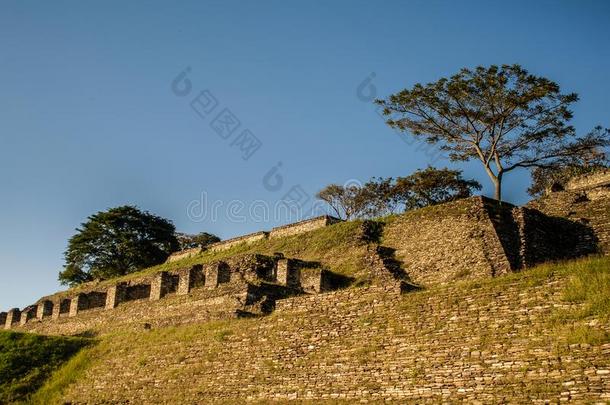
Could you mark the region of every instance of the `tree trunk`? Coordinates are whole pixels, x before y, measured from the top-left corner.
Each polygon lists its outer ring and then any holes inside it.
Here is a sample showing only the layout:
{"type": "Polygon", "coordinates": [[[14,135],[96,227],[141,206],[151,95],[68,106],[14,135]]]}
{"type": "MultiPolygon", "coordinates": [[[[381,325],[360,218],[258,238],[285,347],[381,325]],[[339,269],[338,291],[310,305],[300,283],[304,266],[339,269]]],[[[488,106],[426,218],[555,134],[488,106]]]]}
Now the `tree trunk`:
{"type": "Polygon", "coordinates": [[[496,181],[494,181],[495,189],[495,193],[494,197],[497,201],[502,202],[502,188],[501,190],[502,182],[502,174],[500,173],[497,177],[496,181]]]}

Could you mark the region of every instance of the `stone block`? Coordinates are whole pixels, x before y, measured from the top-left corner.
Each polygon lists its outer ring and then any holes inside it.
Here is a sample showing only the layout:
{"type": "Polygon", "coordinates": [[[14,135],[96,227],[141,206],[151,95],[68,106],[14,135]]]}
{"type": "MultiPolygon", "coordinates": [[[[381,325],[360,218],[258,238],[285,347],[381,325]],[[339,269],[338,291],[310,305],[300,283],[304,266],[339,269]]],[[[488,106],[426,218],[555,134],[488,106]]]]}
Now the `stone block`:
{"type": "Polygon", "coordinates": [[[230,269],[227,263],[223,262],[218,262],[206,266],[205,271],[205,288],[211,289],[215,288],[222,283],[226,283],[230,281],[230,269]]]}
{"type": "Polygon", "coordinates": [[[131,301],[143,299],[149,300],[151,293],[151,284],[136,284],[127,286],[126,291],[126,301],[131,301]]]}
{"type": "Polygon", "coordinates": [[[70,301],[69,317],[73,317],[77,315],[80,310],[84,309],[86,297],[85,294],[78,294],[77,296],[73,297],[70,301]]]}
{"type": "Polygon", "coordinates": [[[4,329],[10,329],[13,325],[18,324],[20,321],[21,316],[21,312],[18,308],[14,308],[10,310],[9,310],[6,317],[4,329]]]}
{"type": "Polygon", "coordinates": [[[21,314],[20,321],[20,325],[24,325],[29,321],[36,318],[37,312],[37,305],[33,305],[25,308],[24,309],[21,314]]]}
{"type": "Polygon", "coordinates": [[[38,305],[36,316],[39,320],[49,317],[52,315],[54,307],[53,302],[49,300],[42,300],[38,305]]]}
{"type": "Polygon", "coordinates": [[[127,295],[127,287],[126,283],[119,283],[107,289],[106,298],[105,308],[107,310],[116,308],[120,303],[126,301],[127,295]]]}
{"type": "Polygon", "coordinates": [[[104,292],[93,291],[88,293],[81,293],[79,294],[71,300],[70,305],[69,316],[72,317],[76,315],[81,311],[86,310],[97,308],[101,308],[105,307],[107,294],[104,292]]]}
{"type": "Polygon", "coordinates": [[[163,271],[155,275],[151,283],[150,292],[150,301],[158,300],[162,298],[168,294],[176,291],[178,282],[178,277],[167,272],[163,271]]]}
{"type": "Polygon", "coordinates": [[[62,314],[69,314],[69,312],[71,305],[71,300],[67,298],[63,298],[58,300],[54,302],[52,315],[52,319],[59,319],[62,314]]]}
{"type": "Polygon", "coordinates": [[[279,284],[287,286],[296,288],[300,286],[300,266],[298,266],[296,262],[290,259],[281,259],[277,261],[276,279],[279,284]]]}
{"type": "Polygon", "coordinates": [[[204,282],[203,267],[202,265],[196,265],[189,268],[183,269],[178,271],[179,283],[178,282],[177,295],[186,295],[190,292],[192,288],[204,282]]]}
{"type": "Polygon", "coordinates": [[[301,287],[305,292],[314,293],[320,293],[332,290],[333,288],[333,274],[328,270],[320,268],[307,268],[300,272],[299,278],[301,287]]]}
{"type": "Polygon", "coordinates": [[[5,324],[6,323],[7,313],[5,312],[0,312],[0,324],[3,328],[5,324]]]}

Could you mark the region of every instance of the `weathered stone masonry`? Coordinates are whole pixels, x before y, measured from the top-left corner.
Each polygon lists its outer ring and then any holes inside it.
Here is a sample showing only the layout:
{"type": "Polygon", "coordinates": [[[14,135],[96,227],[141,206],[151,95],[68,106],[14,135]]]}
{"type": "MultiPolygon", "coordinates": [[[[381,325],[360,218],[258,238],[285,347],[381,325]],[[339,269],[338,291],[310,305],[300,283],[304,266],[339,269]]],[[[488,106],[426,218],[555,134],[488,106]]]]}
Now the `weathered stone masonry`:
{"type": "MultiPolygon", "coordinates": [[[[197,300],[199,295],[203,301],[201,305],[214,305],[219,302],[220,307],[205,315],[192,317],[187,313],[174,315],[171,322],[180,323],[219,317],[236,316],[250,312],[268,312],[276,299],[307,292],[314,293],[323,292],[335,288],[333,274],[316,263],[254,254],[235,257],[228,260],[202,265],[196,265],[170,272],[162,271],[147,278],[117,283],[104,290],[95,289],[88,291],[82,291],[70,298],[42,299],[35,306],[27,307],[21,314],[17,308],[8,313],[3,321],[7,328],[13,327],[20,322],[21,327],[31,330],[55,333],[81,333],[100,323],[109,321],[103,313],[120,308],[127,303],[147,302],[151,303],[165,299],[170,296],[197,300]],[[298,268],[298,276],[285,281],[277,277],[277,261],[286,260],[285,268],[292,274],[298,268]],[[36,317],[37,313],[43,311],[47,316],[36,317]],[[83,314],[88,314],[87,318],[81,318],[83,314]],[[193,292],[202,291],[191,297],[193,292]],[[48,315],[52,313],[52,320],[48,315]],[[56,324],[61,319],[65,320],[56,324]]],[[[150,316],[156,317],[161,315],[151,308],[150,316]]],[[[185,311],[189,305],[183,305],[185,311]]],[[[138,319],[134,314],[132,320],[138,319]]]]}
{"type": "MultiPolygon", "coordinates": [[[[433,294],[404,295],[379,287],[342,290],[325,294],[296,297],[278,301],[274,316],[249,323],[226,326],[234,332],[218,344],[208,337],[195,335],[164,353],[155,346],[146,366],[138,365],[143,353],[133,354],[127,349],[119,356],[94,366],[66,391],[63,401],[77,403],[176,403],[176,387],[180,387],[179,403],[232,403],[300,400],[311,401],[330,400],[383,402],[412,403],[557,403],[569,401],[577,403],[604,403],[610,399],[610,345],[570,345],[557,339],[554,330],[542,327],[558,307],[566,307],[561,298],[565,280],[550,280],[542,284],[520,283],[464,291],[463,286],[450,286],[433,294]],[[121,389],[108,389],[119,385],[121,389]]],[[[134,342],[149,342],[134,336],[134,342]]]]}
{"type": "Polygon", "coordinates": [[[527,204],[528,208],[535,209],[550,217],[563,219],[591,231],[590,233],[573,242],[581,249],[591,243],[592,238],[602,254],[610,254],[610,169],[589,175],[576,178],[566,184],[565,190],[555,191],[550,191],[542,197],[527,204]]]}
{"type": "Polygon", "coordinates": [[[261,231],[229,239],[214,243],[204,248],[198,247],[177,252],[173,254],[168,258],[168,263],[197,255],[205,250],[216,251],[226,250],[234,246],[244,243],[252,243],[269,238],[273,238],[289,236],[304,233],[340,222],[341,220],[331,216],[325,215],[286,225],[273,228],[270,232],[266,231],[261,231]]]}
{"type": "Polygon", "coordinates": [[[21,312],[18,308],[14,308],[9,310],[6,314],[5,323],[5,329],[9,329],[13,327],[13,325],[17,324],[20,322],[21,312]]]}
{"type": "MultiPolygon", "coordinates": [[[[476,197],[412,212],[399,216],[383,228],[382,246],[374,243],[369,244],[362,264],[380,285],[400,285],[403,290],[409,290],[411,284],[428,285],[448,283],[458,279],[470,279],[494,276],[528,267],[544,261],[576,257],[597,251],[610,252],[610,172],[604,172],[568,184],[565,191],[553,192],[525,207],[515,207],[505,202],[501,205],[483,197],[476,197]]],[[[191,266],[169,272],[161,272],[147,278],[123,282],[101,289],[94,286],[73,296],[62,294],[42,299],[32,306],[0,314],[0,324],[7,328],[28,326],[38,322],[56,321],[103,309],[112,310],[124,303],[140,301],[157,301],[173,295],[189,295],[195,290],[205,288],[218,303],[219,296],[211,291],[223,291],[230,303],[222,310],[228,313],[258,311],[253,306],[287,295],[325,292],[344,285],[332,272],[317,263],[279,256],[250,255],[204,265],[191,266]],[[262,282],[272,284],[263,288],[258,285],[262,282]]],[[[223,250],[238,243],[288,236],[327,226],[337,222],[336,218],[324,216],[221,242],[215,246],[223,250]]],[[[197,254],[192,248],[187,254],[197,254]]]]}

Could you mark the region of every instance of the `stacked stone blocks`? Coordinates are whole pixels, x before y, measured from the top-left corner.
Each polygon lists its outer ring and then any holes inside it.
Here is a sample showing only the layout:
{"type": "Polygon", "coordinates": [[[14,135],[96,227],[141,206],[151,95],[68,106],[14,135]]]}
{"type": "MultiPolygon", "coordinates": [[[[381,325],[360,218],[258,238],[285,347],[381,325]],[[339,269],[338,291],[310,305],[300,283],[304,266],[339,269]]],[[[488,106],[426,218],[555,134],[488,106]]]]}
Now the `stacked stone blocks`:
{"type": "Polygon", "coordinates": [[[49,300],[43,300],[39,302],[36,315],[37,319],[41,320],[45,318],[50,317],[52,316],[53,308],[53,302],[49,300]]]}
{"type": "Polygon", "coordinates": [[[178,295],[186,295],[190,293],[191,289],[203,285],[205,282],[205,278],[202,265],[196,265],[191,267],[179,270],[178,271],[179,282],[177,292],[178,295]]]}
{"type": "Polygon", "coordinates": [[[5,325],[5,329],[9,329],[13,327],[13,325],[18,324],[20,321],[21,316],[21,312],[18,308],[14,308],[9,310],[6,314],[5,325]]]}
{"type": "Polygon", "coordinates": [[[37,306],[35,305],[25,307],[21,314],[20,321],[20,325],[24,325],[31,320],[36,318],[37,312],[37,306]]]}

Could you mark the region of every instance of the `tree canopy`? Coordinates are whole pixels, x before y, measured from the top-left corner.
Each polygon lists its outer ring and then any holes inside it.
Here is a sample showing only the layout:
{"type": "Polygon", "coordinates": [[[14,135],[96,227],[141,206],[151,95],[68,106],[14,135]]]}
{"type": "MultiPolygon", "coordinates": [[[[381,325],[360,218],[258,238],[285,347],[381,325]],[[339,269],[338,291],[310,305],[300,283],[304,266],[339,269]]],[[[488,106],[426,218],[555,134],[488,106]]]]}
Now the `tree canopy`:
{"type": "Polygon", "coordinates": [[[463,179],[461,171],[457,170],[443,169],[438,169],[429,167],[423,170],[419,170],[406,177],[401,177],[396,180],[395,191],[396,199],[404,204],[406,210],[421,208],[426,206],[444,203],[464,198],[470,197],[474,191],[482,188],[480,183],[472,179],[463,179]]]}
{"type": "Polygon", "coordinates": [[[213,243],[219,242],[221,239],[217,236],[213,234],[205,232],[200,232],[200,233],[193,235],[181,233],[177,233],[176,236],[181,250],[197,247],[204,247],[209,245],[213,243]]]}
{"type": "Polygon", "coordinates": [[[410,133],[430,143],[438,144],[441,149],[448,152],[450,160],[457,161],[479,160],[495,187],[495,199],[502,200],[502,179],[507,173],[520,168],[528,169],[554,167],[576,156],[587,154],[593,149],[608,145],[608,139],[595,132],[578,136],[569,122],[572,117],[571,105],[579,99],[576,93],[562,93],[558,84],[546,78],[533,75],[519,65],[487,66],[474,69],[463,69],[453,76],[423,85],[417,84],[376,102],[381,105],[391,127],[410,133]]]}
{"type": "Polygon", "coordinates": [[[481,190],[481,185],[473,179],[463,179],[462,171],[429,167],[424,170],[419,170],[406,177],[390,178],[374,178],[363,185],[352,185],[344,186],[332,184],[318,192],[317,197],[329,204],[335,215],[348,220],[354,218],[371,218],[389,214],[401,210],[409,210],[447,202],[471,196],[474,190],[481,190]]]}
{"type": "Polygon", "coordinates": [[[62,284],[74,285],[95,279],[105,279],[123,275],[140,270],[144,268],[164,262],[169,255],[179,247],[175,234],[175,227],[170,221],[132,206],[121,206],[91,215],[86,222],[82,224],[75,235],[70,238],[66,252],[64,270],[60,272],[59,279],[62,284]]]}

